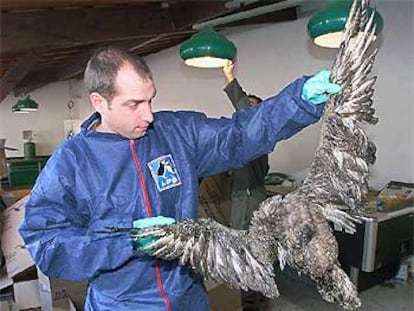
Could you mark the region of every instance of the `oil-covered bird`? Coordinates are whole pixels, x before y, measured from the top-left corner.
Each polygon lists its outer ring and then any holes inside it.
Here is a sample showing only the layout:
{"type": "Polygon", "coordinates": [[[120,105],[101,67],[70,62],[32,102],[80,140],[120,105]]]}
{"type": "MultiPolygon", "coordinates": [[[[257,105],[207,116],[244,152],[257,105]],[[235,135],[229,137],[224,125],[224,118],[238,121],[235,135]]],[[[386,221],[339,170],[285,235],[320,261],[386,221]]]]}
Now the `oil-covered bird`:
{"type": "Polygon", "coordinates": [[[378,121],[372,108],[375,79],[371,74],[377,50],[370,51],[375,32],[374,11],[368,16],[368,1],[353,1],[344,36],[331,71],[330,80],[342,87],[342,92],[331,96],[325,107],[321,128],[321,138],[308,176],[299,188],[283,197],[275,196],[265,200],[254,214],[248,230],[234,230],[222,225],[211,219],[182,220],[167,226],[157,226],[145,229],[130,229],[136,239],[154,237],[159,238],[143,249],[162,259],[178,259],[182,265],[188,265],[205,277],[244,290],[249,289],[262,292],[265,296],[273,298],[278,296],[273,265],[278,261],[282,268],[287,265],[304,274],[314,281],[320,294],[326,301],[336,303],[347,309],[354,309],[361,305],[356,288],[338,263],[338,245],[331,228],[330,221],[352,232],[361,214],[364,195],[367,191],[368,167],[375,158],[375,146],[369,141],[363,128],[363,124],[374,124],[378,121]]]}

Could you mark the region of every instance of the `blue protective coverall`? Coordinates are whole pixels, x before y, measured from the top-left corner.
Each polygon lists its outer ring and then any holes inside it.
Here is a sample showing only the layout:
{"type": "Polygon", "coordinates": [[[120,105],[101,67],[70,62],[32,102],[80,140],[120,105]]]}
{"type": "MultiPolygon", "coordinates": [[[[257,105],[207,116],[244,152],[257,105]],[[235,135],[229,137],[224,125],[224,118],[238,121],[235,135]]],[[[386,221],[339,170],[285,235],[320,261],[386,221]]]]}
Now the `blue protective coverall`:
{"type": "Polygon", "coordinates": [[[19,230],[34,261],[44,273],[50,277],[71,280],[89,280],[85,310],[208,310],[208,299],[201,277],[174,261],[156,260],[148,255],[133,251],[131,238],[125,233],[113,234],[94,233],[109,226],[130,227],[134,219],[160,215],[177,219],[196,218],[198,209],[198,178],[238,167],[273,150],[276,142],[288,138],[306,126],[317,121],[322,113],[323,105],[315,106],[299,98],[305,78],[301,78],[285,88],[280,94],[270,98],[254,108],[241,109],[233,114],[232,118],[211,119],[198,112],[159,112],[154,114],[154,123],[145,136],[135,140],[130,140],[115,134],[95,132],[92,125],[99,120],[99,114],[95,113],[83,123],[81,133],[61,144],[51,157],[39,176],[26,205],[24,218],[19,230]]]}

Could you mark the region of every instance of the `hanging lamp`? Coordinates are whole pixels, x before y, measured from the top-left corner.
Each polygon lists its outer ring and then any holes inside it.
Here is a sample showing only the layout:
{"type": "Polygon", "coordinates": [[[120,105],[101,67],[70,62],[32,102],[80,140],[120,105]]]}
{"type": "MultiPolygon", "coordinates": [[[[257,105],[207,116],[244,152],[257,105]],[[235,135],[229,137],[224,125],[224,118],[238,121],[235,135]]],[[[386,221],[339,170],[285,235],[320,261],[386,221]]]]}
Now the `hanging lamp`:
{"type": "MultiPolygon", "coordinates": [[[[334,48],[338,48],[342,40],[342,36],[352,3],[352,0],[331,0],[326,6],[324,10],[318,13],[310,19],[307,25],[308,32],[316,45],[323,47],[334,48]]],[[[377,10],[374,16],[374,20],[376,24],[376,36],[380,33],[383,27],[383,19],[377,10]]],[[[370,8],[370,13],[375,9],[370,8]]]]}
{"type": "Polygon", "coordinates": [[[30,98],[30,95],[28,95],[23,99],[19,99],[17,103],[16,104],[12,106],[11,110],[15,113],[27,113],[35,111],[37,111],[39,106],[34,100],[30,98]]]}
{"type": "Polygon", "coordinates": [[[234,44],[223,35],[216,31],[210,26],[197,33],[183,43],[180,48],[180,55],[186,64],[190,66],[202,68],[219,68],[224,66],[227,60],[234,60],[237,54],[237,50],[234,44]]]}

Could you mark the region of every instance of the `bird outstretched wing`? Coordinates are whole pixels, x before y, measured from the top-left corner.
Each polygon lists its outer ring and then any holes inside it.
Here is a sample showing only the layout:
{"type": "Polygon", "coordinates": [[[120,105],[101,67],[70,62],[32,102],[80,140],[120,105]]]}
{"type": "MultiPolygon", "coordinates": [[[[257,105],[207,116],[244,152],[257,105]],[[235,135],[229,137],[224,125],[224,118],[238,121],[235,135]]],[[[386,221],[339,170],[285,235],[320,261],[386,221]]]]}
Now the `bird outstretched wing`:
{"type": "Polygon", "coordinates": [[[350,231],[355,231],[355,222],[359,218],[351,216],[361,214],[364,196],[368,189],[368,164],[372,164],[375,160],[375,145],[369,141],[363,126],[365,124],[376,124],[378,120],[374,115],[375,111],[372,107],[376,76],[370,76],[378,49],[372,50],[372,44],[375,39],[374,9],[370,14],[369,1],[362,1],[354,1],[345,28],[344,36],[331,71],[331,82],[339,84],[342,88],[341,92],[332,96],[326,104],[322,124],[321,137],[309,176],[304,180],[303,188],[313,188],[313,193],[322,202],[321,206],[324,216],[329,220],[344,227],[350,231]]]}
{"type": "Polygon", "coordinates": [[[252,290],[257,291],[270,298],[274,298],[279,295],[274,278],[273,266],[259,261],[251,254],[251,238],[246,230],[235,230],[227,227],[209,218],[200,218],[195,220],[190,219],[178,221],[174,224],[166,226],[156,226],[140,230],[133,234],[133,238],[139,239],[149,237],[158,237],[156,241],[146,246],[143,250],[150,253],[154,256],[164,259],[178,259],[181,265],[188,265],[194,270],[200,273],[206,278],[218,283],[224,283],[232,287],[244,290],[252,290]]]}
{"type": "Polygon", "coordinates": [[[259,228],[267,235],[272,235],[277,244],[279,261],[282,269],[285,263],[314,281],[320,294],[326,301],[336,303],[346,309],[355,309],[361,305],[357,289],[345,272],[341,269],[338,259],[338,245],[328,220],[340,225],[348,231],[355,231],[355,222],[362,218],[363,197],[367,190],[368,172],[368,165],[374,158],[374,145],[368,141],[363,125],[377,123],[372,106],[375,78],[370,76],[377,50],[370,51],[375,35],[374,12],[369,16],[368,1],[354,0],[346,26],[345,33],[331,72],[331,81],[340,85],[343,90],[336,95],[331,96],[325,106],[321,127],[321,138],[308,176],[302,185],[282,198],[272,197],[263,202],[259,210],[254,214],[249,232],[259,228]]]}

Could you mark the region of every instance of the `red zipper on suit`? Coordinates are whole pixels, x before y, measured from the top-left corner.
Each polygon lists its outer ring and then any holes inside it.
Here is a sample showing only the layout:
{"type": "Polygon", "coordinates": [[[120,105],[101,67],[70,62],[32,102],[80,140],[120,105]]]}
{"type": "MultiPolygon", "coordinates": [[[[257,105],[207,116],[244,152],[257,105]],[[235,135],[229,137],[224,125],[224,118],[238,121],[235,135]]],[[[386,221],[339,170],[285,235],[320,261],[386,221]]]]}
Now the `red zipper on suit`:
{"type": "MultiPolygon", "coordinates": [[[[140,184],[142,188],[144,201],[147,214],[148,217],[152,217],[152,212],[149,198],[143,174],[141,165],[136,151],[135,144],[135,140],[130,140],[130,146],[134,161],[138,174],[140,184]]],[[[160,294],[163,299],[166,306],[167,311],[171,311],[170,302],[168,297],[164,290],[162,282],[161,273],[159,265],[159,260],[155,258],[155,270],[157,282],[158,289],[160,294]]]]}

